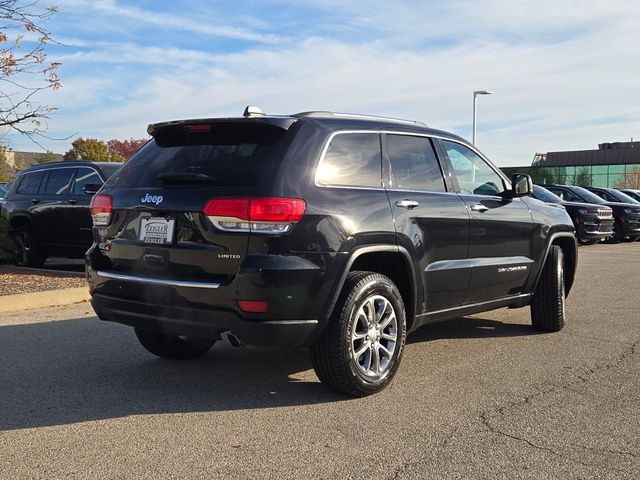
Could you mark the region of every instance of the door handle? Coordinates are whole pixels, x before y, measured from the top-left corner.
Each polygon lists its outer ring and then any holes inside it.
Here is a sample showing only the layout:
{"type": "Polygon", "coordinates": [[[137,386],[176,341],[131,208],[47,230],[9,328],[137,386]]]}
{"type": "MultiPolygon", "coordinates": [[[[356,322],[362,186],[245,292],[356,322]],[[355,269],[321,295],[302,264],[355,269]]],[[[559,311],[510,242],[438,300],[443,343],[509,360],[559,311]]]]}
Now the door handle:
{"type": "Polygon", "coordinates": [[[41,201],[40,200],[36,198],[32,198],[32,200],[31,200],[33,204],[37,204],[41,201]]]}
{"type": "Polygon", "coordinates": [[[412,200],[404,199],[406,200],[399,200],[395,202],[396,207],[406,208],[410,210],[418,206],[419,206],[419,202],[412,200]]]}
{"type": "Polygon", "coordinates": [[[68,202],[68,203],[72,205],[76,205],[77,204],[77,200],[73,199],[69,199],[68,202]]]}
{"type": "Polygon", "coordinates": [[[469,206],[470,210],[475,212],[482,213],[490,209],[486,206],[480,203],[476,204],[475,204],[470,207],[469,206]]]}

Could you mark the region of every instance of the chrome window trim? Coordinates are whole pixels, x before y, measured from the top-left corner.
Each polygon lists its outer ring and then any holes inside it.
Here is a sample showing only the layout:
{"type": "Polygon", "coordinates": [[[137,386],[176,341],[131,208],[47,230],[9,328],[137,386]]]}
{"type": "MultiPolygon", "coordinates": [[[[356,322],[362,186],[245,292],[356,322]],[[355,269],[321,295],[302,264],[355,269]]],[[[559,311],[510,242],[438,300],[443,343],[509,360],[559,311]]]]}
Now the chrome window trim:
{"type": "MultiPolygon", "coordinates": [[[[436,136],[436,138],[461,145],[462,146],[468,148],[475,153],[485,162],[487,166],[503,180],[505,189],[505,191],[510,190],[511,181],[499,168],[494,166],[492,162],[483,154],[478,150],[474,146],[468,145],[458,140],[453,139],[441,136],[436,136]]],[[[483,194],[479,194],[471,193],[471,195],[485,195],[483,194]]],[[[485,196],[491,196],[490,194],[485,196]]],[[[463,193],[462,191],[458,193],[463,193]]]]}
{"type": "MultiPolygon", "coordinates": [[[[325,184],[318,181],[318,172],[325,159],[325,157],[332,140],[338,135],[347,134],[375,134],[380,136],[381,132],[380,130],[363,129],[361,130],[355,129],[357,130],[341,130],[332,132],[326,140],[320,155],[320,159],[317,164],[314,176],[314,184],[319,187],[342,188],[352,189],[373,190],[383,191],[385,190],[382,186],[376,187],[357,186],[333,184],[325,184]]],[[[382,165],[382,147],[380,147],[381,161],[381,167],[382,165]]],[[[382,184],[382,174],[379,178],[382,184]]]]}
{"type": "Polygon", "coordinates": [[[155,285],[181,287],[188,288],[192,288],[215,289],[220,287],[221,283],[184,281],[163,279],[120,274],[102,271],[96,271],[97,276],[110,279],[155,285]]]}
{"type": "Polygon", "coordinates": [[[481,152],[474,146],[465,143],[457,139],[442,135],[401,130],[389,130],[383,128],[379,130],[365,129],[339,130],[331,133],[325,143],[321,152],[314,176],[314,185],[318,187],[327,188],[357,189],[364,190],[387,191],[397,191],[419,193],[448,193],[463,194],[462,190],[458,192],[450,191],[441,192],[428,190],[408,190],[379,187],[369,187],[331,184],[325,184],[318,181],[318,170],[324,161],[326,153],[332,140],[338,135],[359,133],[401,135],[422,137],[430,139],[435,138],[440,140],[444,140],[461,145],[468,148],[478,155],[487,165],[487,166],[506,182],[506,186],[510,186],[510,180],[481,152]]]}

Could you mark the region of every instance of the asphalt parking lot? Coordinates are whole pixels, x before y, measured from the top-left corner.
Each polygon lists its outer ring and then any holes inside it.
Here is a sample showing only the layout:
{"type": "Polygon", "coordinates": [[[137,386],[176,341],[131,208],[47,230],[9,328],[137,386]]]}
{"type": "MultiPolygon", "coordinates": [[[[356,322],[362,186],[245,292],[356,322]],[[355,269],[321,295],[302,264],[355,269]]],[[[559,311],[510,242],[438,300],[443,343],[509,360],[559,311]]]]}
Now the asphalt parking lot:
{"type": "Polygon", "coordinates": [[[639,303],[640,243],[581,247],[577,282],[567,302],[568,326],[558,334],[539,334],[530,329],[529,309],[495,311],[425,327],[410,337],[401,369],[391,387],[380,394],[362,399],[348,399],[326,390],[315,377],[306,352],[239,348],[218,344],[202,359],[179,364],[155,359],[139,346],[130,328],[96,321],[88,304],[1,316],[0,328],[0,477],[5,478],[478,478],[637,478],[640,467],[640,314],[639,303]]]}

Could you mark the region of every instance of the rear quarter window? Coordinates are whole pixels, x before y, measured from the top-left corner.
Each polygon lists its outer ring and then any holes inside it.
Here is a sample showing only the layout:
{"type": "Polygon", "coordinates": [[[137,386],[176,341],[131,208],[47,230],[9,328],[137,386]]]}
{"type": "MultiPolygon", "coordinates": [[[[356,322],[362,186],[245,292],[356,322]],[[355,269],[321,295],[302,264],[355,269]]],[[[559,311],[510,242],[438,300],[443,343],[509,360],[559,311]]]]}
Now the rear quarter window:
{"type": "Polygon", "coordinates": [[[382,186],[382,157],[380,135],[376,133],[342,133],[334,136],[331,140],[316,172],[316,182],[325,185],[348,186],[379,188],[382,186]]]}
{"type": "Polygon", "coordinates": [[[45,173],[41,171],[40,172],[26,173],[22,175],[16,193],[21,194],[37,194],[39,190],[40,184],[45,173]]]}

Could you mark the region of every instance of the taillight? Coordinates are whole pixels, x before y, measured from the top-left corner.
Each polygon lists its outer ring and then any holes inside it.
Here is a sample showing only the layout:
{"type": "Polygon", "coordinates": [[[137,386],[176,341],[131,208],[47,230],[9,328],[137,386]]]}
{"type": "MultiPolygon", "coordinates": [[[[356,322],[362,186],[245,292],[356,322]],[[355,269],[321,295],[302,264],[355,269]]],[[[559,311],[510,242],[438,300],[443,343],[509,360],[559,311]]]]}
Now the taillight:
{"type": "Polygon", "coordinates": [[[94,225],[99,226],[103,226],[108,225],[111,219],[111,215],[113,210],[113,203],[112,196],[100,194],[101,195],[94,195],[90,203],[90,209],[94,225]]]}
{"type": "Polygon", "coordinates": [[[303,199],[295,198],[253,198],[238,197],[234,198],[215,198],[208,201],[204,208],[203,212],[216,227],[221,230],[239,232],[284,233],[290,230],[293,224],[297,223],[302,217],[306,209],[306,203],[303,199]]]}

